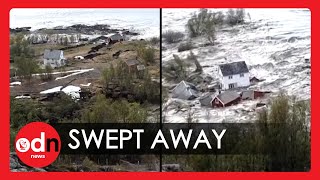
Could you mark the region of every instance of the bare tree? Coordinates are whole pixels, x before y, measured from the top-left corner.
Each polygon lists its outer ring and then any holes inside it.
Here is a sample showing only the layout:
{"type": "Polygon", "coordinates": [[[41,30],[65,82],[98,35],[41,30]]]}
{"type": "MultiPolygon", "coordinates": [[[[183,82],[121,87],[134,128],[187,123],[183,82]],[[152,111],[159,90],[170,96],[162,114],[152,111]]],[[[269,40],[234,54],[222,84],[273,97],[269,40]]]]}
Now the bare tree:
{"type": "Polygon", "coordinates": [[[202,72],[203,71],[202,67],[197,59],[197,58],[191,50],[190,53],[187,58],[188,59],[193,61],[196,67],[195,73],[196,72],[202,72]]]}

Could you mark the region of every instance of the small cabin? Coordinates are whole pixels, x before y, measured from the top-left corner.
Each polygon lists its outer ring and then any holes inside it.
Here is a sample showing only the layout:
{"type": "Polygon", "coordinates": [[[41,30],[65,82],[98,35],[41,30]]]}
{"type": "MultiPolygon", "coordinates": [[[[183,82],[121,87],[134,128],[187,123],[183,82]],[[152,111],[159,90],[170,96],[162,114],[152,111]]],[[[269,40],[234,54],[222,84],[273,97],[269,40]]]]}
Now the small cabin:
{"type": "Polygon", "coordinates": [[[224,107],[233,105],[237,104],[241,101],[241,97],[240,96],[237,92],[231,91],[226,91],[221,93],[212,99],[211,103],[212,107],[224,107]]]}

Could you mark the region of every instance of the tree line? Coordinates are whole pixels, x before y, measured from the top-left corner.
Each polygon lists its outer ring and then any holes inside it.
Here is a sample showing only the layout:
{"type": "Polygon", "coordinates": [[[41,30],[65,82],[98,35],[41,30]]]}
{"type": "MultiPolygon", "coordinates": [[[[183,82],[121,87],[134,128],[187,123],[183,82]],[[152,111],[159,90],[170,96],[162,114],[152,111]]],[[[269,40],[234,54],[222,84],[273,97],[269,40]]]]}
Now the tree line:
{"type": "MultiPolygon", "coordinates": [[[[270,109],[260,112],[257,120],[258,130],[251,135],[255,138],[246,137],[248,140],[245,145],[235,147],[238,152],[246,152],[250,148],[257,148],[261,150],[261,153],[249,154],[208,155],[165,155],[163,161],[165,163],[177,163],[182,165],[184,171],[282,171],[310,171],[310,107],[309,102],[299,101],[284,94],[281,94],[272,100],[270,109]]],[[[235,146],[234,141],[233,144],[226,144],[231,147],[235,146]]]]}
{"type": "MultiPolygon", "coordinates": [[[[246,14],[244,9],[230,9],[225,13],[218,11],[211,11],[207,9],[200,9],[198,12],[194,13],[188,21],[187,20],[186,28],[189,38],[204,37],[208,40],[209,44],[214,45],[216,38],[216,30],[224,25],[233,26],[244,23],[246,14]]],[[[170,30],[163,33],[163,37],[165,41],[170,44],[179,42],[184,39],[184,34],[181,32],[177,32],[170,30]]],[[[187,47],[184,43],[180,48],[182,52],[182,50],[189,50],[193,47],[189,44],[187,47]]]]}

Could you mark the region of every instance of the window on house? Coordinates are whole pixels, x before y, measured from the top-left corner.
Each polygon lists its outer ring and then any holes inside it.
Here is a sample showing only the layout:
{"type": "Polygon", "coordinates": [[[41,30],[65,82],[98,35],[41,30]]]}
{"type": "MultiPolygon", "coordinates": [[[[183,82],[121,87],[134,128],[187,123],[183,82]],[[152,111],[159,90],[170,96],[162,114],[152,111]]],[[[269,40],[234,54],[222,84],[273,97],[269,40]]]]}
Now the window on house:
{"type": "Polygon", "coordinates": [[[229,87],[229,89],[235,88],[235,84],[233,83],[228,85],[229,87]]]}
{"type": "Polygon", "coordinates": [[[240,77],[244,77],[244,74],[242,73],[241,72],[240,77]]]}
{"type": "Polygon", "coordinates": [[[233,77],[232,75],[227,78],[231,79],[233,78],[233,77]]]}

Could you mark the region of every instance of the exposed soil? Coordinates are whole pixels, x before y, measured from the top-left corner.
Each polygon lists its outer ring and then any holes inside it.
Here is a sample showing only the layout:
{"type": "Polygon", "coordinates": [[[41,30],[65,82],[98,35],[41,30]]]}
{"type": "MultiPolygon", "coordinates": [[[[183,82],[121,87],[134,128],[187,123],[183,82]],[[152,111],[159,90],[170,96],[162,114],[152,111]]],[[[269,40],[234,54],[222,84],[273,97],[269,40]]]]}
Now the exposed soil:
{"type": "MultiPolygon", "coordinates": [[[[91,85],[86,88],[93,92],[99,91],[102,86],[101,81],[101,76],[104,69],[109,67],[112,62],[119,61],[128,59],[132,59],[137,57],[137,53],[135,47],[137,42],[120,42],[122,43],[117,43],[110,46],[100,46],[96,49],[97,45],[88,44],[84,46],[78,46],[70,48],[60,47],[66,49],[64,55],[68,62],[67,66],[60,68],[54,70],[54,72],[66,72],[61,74],[53,75],[53,80],[43,82],[38,75],[30,81],[15,79],[11,79],[11,81],[22,81],[22,86],[15,86],[10,88],[10,95],[13,96],[25,95],[38,96],[40,92],[49,89],[59,86],[64,86],[71,85],[78,86],[83,88],[85,87],[80,85],[91,83],[91,85]],[[68,71],[75,70],[79,70],[90,69],[93,68],[93,70],[87,72],[61,79],[55,81],[55,78],[64,76],[69,75],[68,71]],[[78,60],[73,58],[76,56],[83,56],[86,58],[83,60],[78,60]],[[89,49],[94,49],[98,50],[94,53],[88,54],[89,49]],[[112,55],[118,54],[117,59],[112,55]]],[[[157,53],[156,61],[156,65],[147,66],[152,77],[157,79],[160,76],[159,71],[160,63],[159,59],[159,55],[157,53]]],[[[39,45],[34,45],[34,47],[38,52],[44,48],[39,45]]],[[[39,56],[39,61],[42,61],[42,56],[39,56]]]]}

